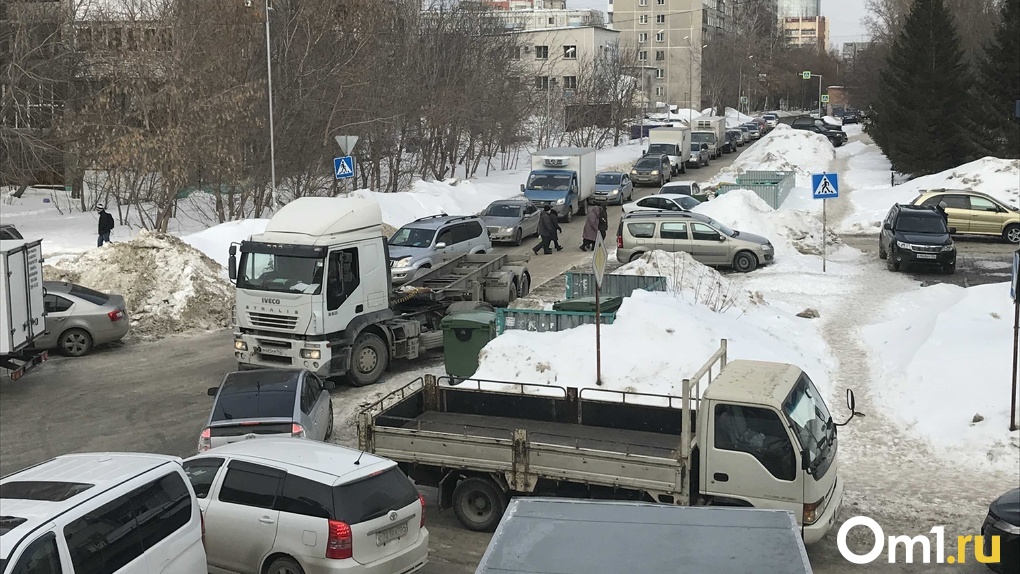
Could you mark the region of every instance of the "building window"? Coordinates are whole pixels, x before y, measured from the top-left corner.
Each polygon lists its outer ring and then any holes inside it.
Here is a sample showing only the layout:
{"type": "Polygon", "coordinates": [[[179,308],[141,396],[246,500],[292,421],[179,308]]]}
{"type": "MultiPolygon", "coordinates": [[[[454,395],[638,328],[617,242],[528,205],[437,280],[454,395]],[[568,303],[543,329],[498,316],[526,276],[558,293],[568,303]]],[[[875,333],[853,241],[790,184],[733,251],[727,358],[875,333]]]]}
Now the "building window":
{"type": "Polygon", "coordinates": [[[660,6],[665,5],[665,0],[657,0],[657,4],[660,5],[660,6]]]}
{"type": "Polygon", "coordinates": [[[648,37],[648,33],[639,33],[638,36],[638,41],[639,43],[643,43],[647,42],[648,37]]]}
{"type": "Polygon", "coordinates": [[[656,50],[655,53],[655,60],[658,61],[664,61],[665,59],[665,51],[663,50],[656,50]]]}
{"type": "Polygon", "coordinates": [[[577,76],[563,76],[563,85],[564,89],[577,89],[577,76]]]}
{"type": "Polygon", "coordinates": [[[547,22],[549,25],[553,25],[555,24],[555,20],[554,17],[549,17],[547,21],[547,22]]]}
{"type": "Polygon", "coordinates": [[[660,31],[656,33],[655,38],[656,42],[663,42],[665,37],[665,33],[660,31]]]}
{"type": "Polygon", "coordinates": [[[535,85],[536,89],[541,90],[547,90],[549,86],[549,76],[537,76],[535,85]]]}
{"type": "Polygon", "coordinates": [[[639,6],[647,6],[648,4],[648,0],[639,0],[639,6]]]}
{"type": "Polygon", "coordinates": [[[639,23],[642,24],[648,24],[648,15],[640,15],[639,18],[639,23]]]}
{"type": "Polygon", "coordinates": [[[663,14],[658,14],[660,15],[656,15],[656,23],[659,24],[665,24],[666,22],[666,16],[663,14]]]}
{"type": "Polygon", "coordinates": [[[645,50],[640,50],[638,54],[638,60],[641,61],[647,61],[648,59],[648,52],[645,50]]]}
{"type": "Polygon", "coordinates": [[[663,68],[660,68],[656,69],[656,77],[657,79],[661,79],[665,78],[665,71],[663,68]]]}
{"type": "Polygon", "coordinates": [[[663,96],[665,93],[665,88],[661,86],[657,86],[655,89],[655,95],[658,96],[663,96]]]}
{"type": "Polygon", "coordinates": [[[536,58],[538,60],[544,60],[548,59],[549,55],[549,46],[535,46],[536,58]]]}
{"type": "Polygon", "coordinates": [[[510,48],[510,52],[512,59],[517,60],[521,60],[521,47],[517,46],[513,46],[510,48]]]}
{"type": "Polygon", "coordinates": [[[577,45],[567,45],[563,47],[563,55],[564,59],[577,59],[577,45]]]}

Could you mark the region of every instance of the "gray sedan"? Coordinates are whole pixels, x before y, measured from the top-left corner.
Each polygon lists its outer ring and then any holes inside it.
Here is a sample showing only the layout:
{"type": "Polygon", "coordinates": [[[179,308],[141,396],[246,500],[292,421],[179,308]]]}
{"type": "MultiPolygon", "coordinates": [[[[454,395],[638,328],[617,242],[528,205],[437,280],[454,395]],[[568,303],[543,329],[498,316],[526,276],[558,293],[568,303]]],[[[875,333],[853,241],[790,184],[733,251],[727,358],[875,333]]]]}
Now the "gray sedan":
{"type": "Polygon", "coordinates": [[[115,342],[123,338],[129,331],[129,320],[124,297],[117,295],[110,295],[68,282],[44,281],[45,294],[44,301],[46,332],[33,345],[40,349],[57,349],[65,355],[75,357],[85,355],[97,345],[115,342]]]}
{"type": "Polygon", "coordinates": [[[539,210],[531,201],[524,199],[498,200],[489,205],[480,215],[487,229],[492,242],[509,242],[519,246],[525,237],[529,237],[538,234],[539,210]]]}
{"type": "Polygon", "coordinates": [[[315,374],[303,369],[260,369],[228,373],[219,387],[208,388],[208,395],[215,397],[211,414],[198,442],[198,452],[243,440],[264,437],[283,436],[325,441],[331,437],[333,430],[333,413],[331,399],[328,391],[334,388],[333,382],[320,380],[315,374]]]}

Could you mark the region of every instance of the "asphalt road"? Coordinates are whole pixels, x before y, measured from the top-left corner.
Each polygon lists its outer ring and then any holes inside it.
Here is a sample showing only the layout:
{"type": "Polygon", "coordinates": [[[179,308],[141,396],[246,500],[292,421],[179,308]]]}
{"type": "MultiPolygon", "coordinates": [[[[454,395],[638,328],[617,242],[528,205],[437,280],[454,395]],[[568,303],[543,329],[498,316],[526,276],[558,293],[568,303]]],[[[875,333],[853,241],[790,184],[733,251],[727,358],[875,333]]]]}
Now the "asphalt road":
{"type": "MultiPolygon", "coordinates": [[[[933,269],[909,268],[902,271],[923,284],[928,285],[947,283],[963,286],[970,286],[1009,281],[1013,254],[1017,249],[1016,245],[1006,243],[999,239],[974,236],[962,236],[954,238],[958,251],[956,272],[952,275],[944,275],[933,269]]],[[[841,235],[843,242],[872,256],[874,265],[885,268],[885,262],[878,259],[878,240],[877,235],[864,236],[860,235],[841,235]]]]}

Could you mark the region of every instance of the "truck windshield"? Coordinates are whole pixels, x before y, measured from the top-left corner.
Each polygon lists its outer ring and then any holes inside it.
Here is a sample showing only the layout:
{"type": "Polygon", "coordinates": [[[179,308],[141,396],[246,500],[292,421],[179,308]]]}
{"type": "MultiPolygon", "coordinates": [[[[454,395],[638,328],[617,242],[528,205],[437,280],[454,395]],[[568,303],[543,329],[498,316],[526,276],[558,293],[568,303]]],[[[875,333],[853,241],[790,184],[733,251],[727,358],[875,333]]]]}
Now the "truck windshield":
{"type": "Polygon", "coordinates": [[[692,143],[705,143],[714,144],[716,141],[716,136],[714,133],[706,132],[693,132],[691,135],[691,139],[692,143]]]}
{"type": "Polygon", "coordinates": [[[678,155],[676,144],[656,143],[658,144],[651,144],[648,149],[647,153],[652,154],[678,155]]]}
{"type": "Polygon", "coordinates": [[[389,245],[399,247],[415,247],[422,248],[430,246],[437,230],[420,228],[404,227],[396,232],[389,240],[389,245]]]}
{"type": "Polygon", "coordinates": [[[569,191],[572,179],[572,175],[568,174],[531,174],[527,184],[527,189],[536,190],[546,190],[569,191]]]}
{"type": "Polygon", "coordinates": [[[835,435],[835,427],[832,422],[830,414],[819,392],[807,376],[803,373],[783,404],[783,412],[796,433],[807,458],[807,465],[822,475],[831,461],[835,435]]]}
{"type": "Polygon", "coordinates": [[[249,252],[241,254],[236,284],[238,288],[277,292],[317,294],[321,291],[324,262],[322,258],[290,256],[265,253],[249,252]]]}

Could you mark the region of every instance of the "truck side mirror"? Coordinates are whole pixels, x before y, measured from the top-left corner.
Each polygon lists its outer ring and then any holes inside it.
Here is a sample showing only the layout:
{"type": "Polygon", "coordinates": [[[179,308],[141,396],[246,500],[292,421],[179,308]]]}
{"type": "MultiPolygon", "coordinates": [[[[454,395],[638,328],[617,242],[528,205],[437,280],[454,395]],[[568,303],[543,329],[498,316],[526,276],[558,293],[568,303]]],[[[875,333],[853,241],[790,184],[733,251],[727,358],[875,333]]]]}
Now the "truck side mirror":
{"type": "Polygon", "coordinates": [[[521,194],[525,192],[525,184],[521,184],[520,187],[521,194]]]}
{"type": "Polygon", "coordinates": [[[236,281],[237,274],[236,265],[237,267],[236,250],[236,245],[230,245],[229,249],[228,270],[228,276],[231,281],[236,281]]]}
{"type": "Polygon", "coordinates": [[[207,389],[207,395],[211,397],[215,397],[217,395],[218,391],[218,387],[211,387],[207,389]]]}
{"type": "Polygon", "coordinates": [[[864,413],[857,412],[855,409],[856,405],[855,396],[853,390],[848,388],[847,391],[846,398],[847,406],[851,413],[849,418],[844,423],[833,423],[836,427],[844,426],[850,422],[855,416],[865,417],[864,413]]]}

